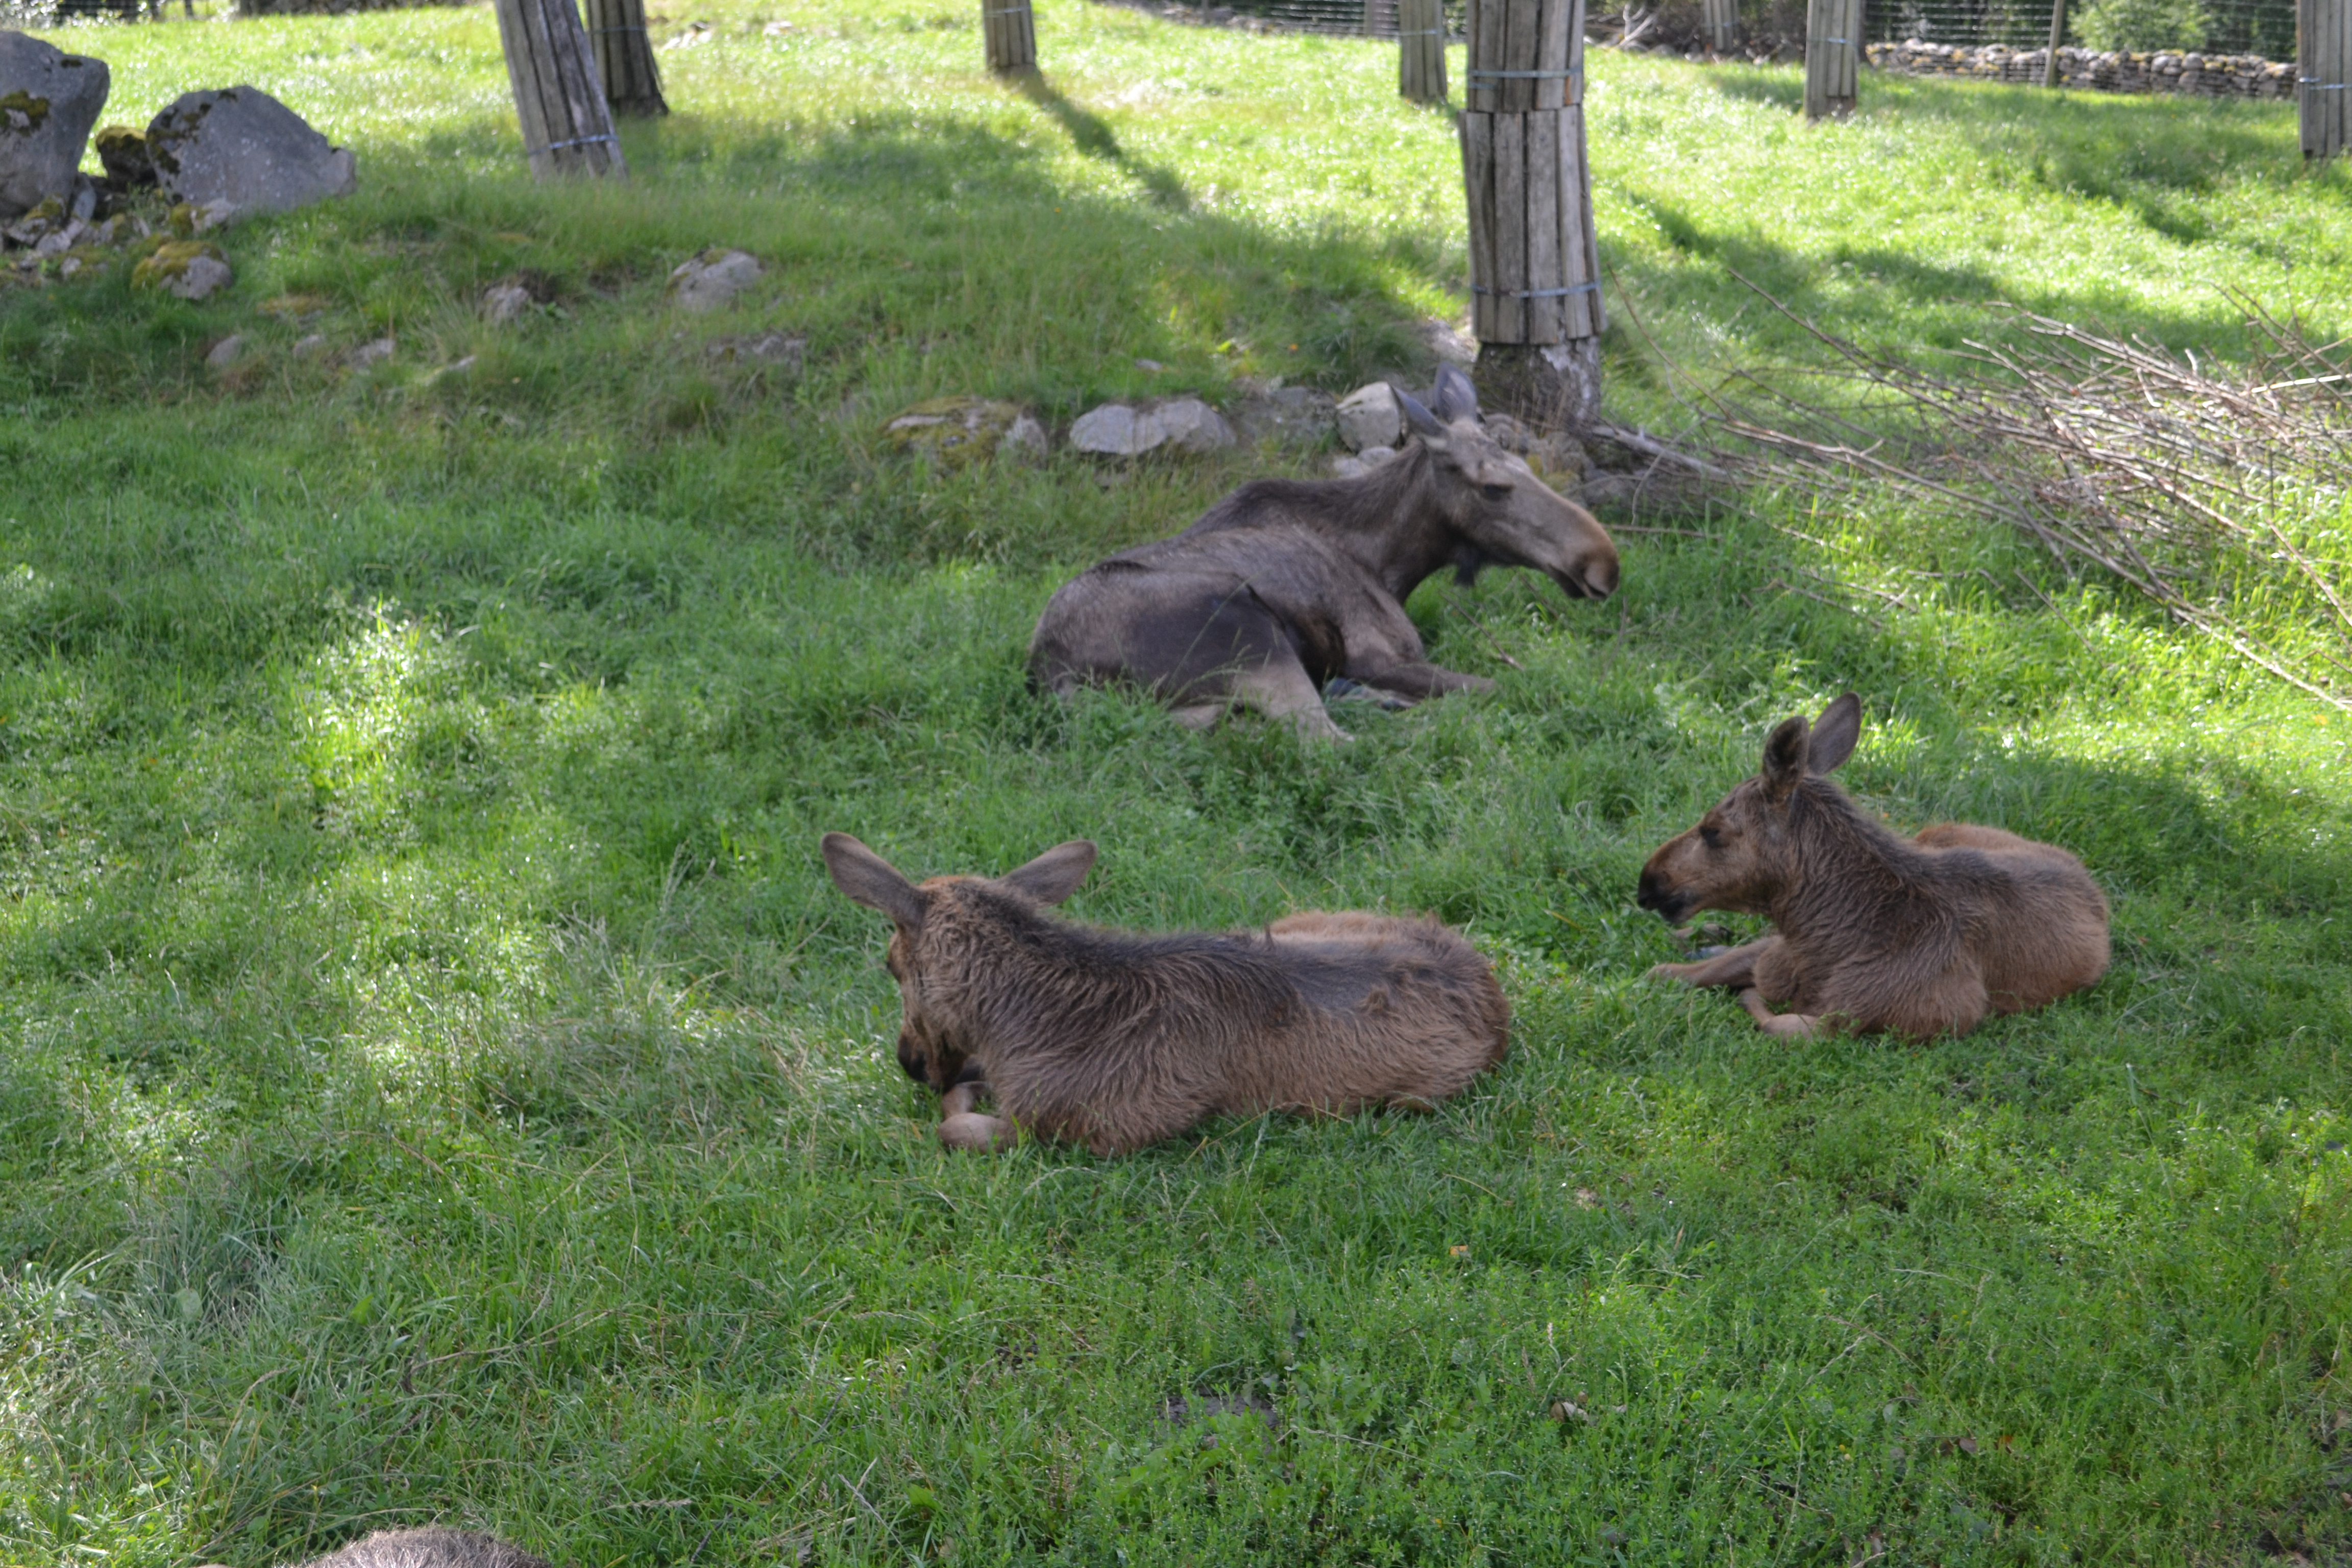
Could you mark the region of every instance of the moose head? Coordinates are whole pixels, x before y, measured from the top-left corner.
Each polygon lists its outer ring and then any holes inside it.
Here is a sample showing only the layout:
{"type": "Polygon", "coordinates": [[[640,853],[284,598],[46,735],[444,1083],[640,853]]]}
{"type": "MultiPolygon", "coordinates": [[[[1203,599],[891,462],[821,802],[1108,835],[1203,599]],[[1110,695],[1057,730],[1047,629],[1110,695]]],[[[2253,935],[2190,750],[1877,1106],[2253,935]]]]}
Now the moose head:
{"type": "Polygon", "coordinates": [[[902,1023],[898,1044],[898,1060],[908,1076],[943,1093],[958,1081],[972,1051],[977,998],[986,991],[987,942],[974,939],[976,906],[1008,899],[1030,910],[1060,903],[1076,890],[1097,859],[1097,847],[1087,840],[1066,841],[998,879],[940,876],[916,885],[857,839],[843,832],[824,834],[821,849],[833,880],[846,897],[888,916],[895,928],[884,962],[902,991],[902,1023]]]}
{"type": "Polygon", "coordinates": [[[1829,705],[1813,723],[1800,714],[1782,722],[1765,742],[1761,772],[1735,787],[1694,826],[1655,851],[1640,876],[1637,902],[1672,923],[1703,909],[1768,915],[1774,897],[1800,878],[1806,840],[1791,827],[1791,805],[1808,779],[1822,778],[1847,760],[1858,742],[1862,709],[1858,696],[1849,691],[1829,705]]]}
{"type": "Polygon", "coordinates": [[[1606,598],[1618,585],[1620,564],[1613,541],[1591,512],[1559,495],[1536,475],[1524,459],[1505,450],[1483,426],[1475,389],[1467,376],[1451,363],[1440,368],[1429,406],[1407,393],[1398,396],[1410,430],[1430,455],[1434,503],[1456,540],[1451,561],[1465,584],[1487,565],[1521,566],[1544,572],[1571,598],[1606,598]]]}

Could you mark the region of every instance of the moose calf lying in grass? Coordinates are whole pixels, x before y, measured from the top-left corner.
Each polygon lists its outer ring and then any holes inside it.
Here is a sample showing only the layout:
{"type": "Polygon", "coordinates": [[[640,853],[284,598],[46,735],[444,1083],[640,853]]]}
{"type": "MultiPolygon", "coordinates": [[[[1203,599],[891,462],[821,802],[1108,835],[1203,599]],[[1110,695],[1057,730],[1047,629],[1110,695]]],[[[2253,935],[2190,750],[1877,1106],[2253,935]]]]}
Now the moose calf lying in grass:
{"type": "Polygon", "coordinates": [[[915,885],[853,837],[831,832],[822,841],[828,869],[845,896],[887,915],[896,926],[885,963],[902,988],[903,1021],[897,1053],[904,1071],[946,1096],[940,1138],[951,1148],[995,1148],[1026,1133],[1087,1144],[1098,1156],[1132,1151],[1181,1132],[1211,1115],[1290,1110],[1349,1114],[1374,1105],[1424,1110],[1458,1091],[1506,1053],[1509,1010],[1486,960],[1444,924],[1361,913],[1301,913],[1248,933],[1148,935],[1075,926],[1045,912],[1074,891],[1097,858],[1092,843],[1072,840],[997,879],[943,876],[915,885]],[[1002,1117],[972,1109],[982,1092],[992,1094],[1002,1117]]]}
{"type": "Polygon", "coordinates": [[[2096,982],[2109,962],[2108,904],[2079,860],[2066,851],[1990,827],[1944,823],[1906,840],[1858,809],[1826,775],[1847,759],[1859,739],[1860,699],[1845,693],[1810,728],[1802,715],[1784,721],[1767,741],[1761,773],[1738,786],[1692,828],[1653,855],[1640,877],[1638,902],[1673,922],[1703,909],[1769,915],[1772,934],[1695,963],[1661,964],[1652,972],[1698,986],[1733,986],[1759,1027],[1777,1037],[1807,1037],[1821,1029],[1885,1030],[1914,1039],[1969,1033],[1988,1015],[2035,1008],[2096,982]],[[1783,1002],[1792,1010],[1775,1016],[1766,1003],[1783,1002]]]}

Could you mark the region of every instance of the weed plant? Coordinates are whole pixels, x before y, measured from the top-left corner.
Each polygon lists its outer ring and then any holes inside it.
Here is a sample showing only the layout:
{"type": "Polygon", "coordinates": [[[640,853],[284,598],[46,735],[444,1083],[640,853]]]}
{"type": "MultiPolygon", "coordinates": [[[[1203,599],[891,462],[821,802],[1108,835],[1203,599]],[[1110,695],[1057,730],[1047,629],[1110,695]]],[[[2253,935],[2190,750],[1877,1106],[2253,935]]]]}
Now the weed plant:
{"type": "MultiPolygon", "coordinates": [[[[625,128],[628,184],[530,184],[486,8],[66,31],[114,66],[115,119],[141,120],[184,88],[253,80],[358,150],[357,195],[225,232],[238,283],[201,306],[131,295],[121,276],[0,298],[0,1554],[24,1564],[269,1564],[403,1521],[492,1527],[563,1563],[2217,1563],[2348,1550],[2352,1161],[2347,1154],[2346,721],[1998,529],[1867,491],[1823,503],[1759,491],[1690,518],[1620,517],[1624,590],[1575,605],[1522,573],[1415,595],[1434,657],[1501,685],[1402,715],[1350,712],[1344,751],[1242,721],[1200,737],[1117,695],[1057,705],[1025,688],[1025,633],[1059,576],[1112,546],[1172,531],[1241,477],[1322,461],[1280,449],[1107,470],[1070,457],[938,473],[886,454],[882,423],[919,397],[977,392],[1064,420],[1106,395],[1428,372],[1420,323],[1462,310],[1458,173],[1446,119],[1398,103],[1383,47],[1175,27],[1131,11],[1044,0],[1039,84],[989,80],[971,12],[925,0],[718,2],[707,39],[661,53],[674,118],[625,128]],[[1117,1163],[1052,1147],[948,1159],[931,1138],[934,1101],[897,1072],[881,922],[830,890],[814,849],[846,828],[914,872],[995,870],[1081,834],[1105,852],[1074,913],[1122,925],[1246,924],[1315,905],[1436,910],[1496,956],[1518,1017],[1507,1063],[1433,1117],[1244,1121],[1117,1163]],[[1630,900],[1641,859],[1751,768],[1771,723],[1853,687],[1872,718],[1849,784],[1893,821],[1987,820],[2079,851],[2116,902],[2116,968],[2095,991],[1958,1040],[1766,1042],[1731,1004],[1643,979],[1674,947],[1630,900]],[[769,273],[735,311],[685,318],[662,300],[668,268],[713,244],[754,250],[769,273]],[[547,302],[507,329],[481,321],[481,289],[525,275],[547,302]],[[806,339],[800,373],[713,346],[771,331],[806,339]],[[390,332],[393,360],[349,373],[342,353],[390,332]]],[[[1809,350],[1742,276],[1871,346],[1928,359],[2000,326],[1991,299],[2226,360],[2244,351],[2227,284],[2340,333],[2352,293],[2347,174],[2301,171],[2286,107],[2098,100],[1873,78],[1856,123],[1805,130],[1793,73],[1595,57],[1590,100],[1619,413],[1672,423],[1667,356],[1707,373],[1809,350]]]]}

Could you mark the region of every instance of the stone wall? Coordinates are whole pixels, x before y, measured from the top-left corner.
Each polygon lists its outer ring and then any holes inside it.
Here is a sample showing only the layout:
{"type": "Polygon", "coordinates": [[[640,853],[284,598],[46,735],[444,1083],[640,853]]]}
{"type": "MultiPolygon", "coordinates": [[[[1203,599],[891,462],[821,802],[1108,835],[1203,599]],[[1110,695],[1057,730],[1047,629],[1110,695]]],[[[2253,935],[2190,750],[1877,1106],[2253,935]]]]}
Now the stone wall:
{"type": "MultiPolygon", "coordinates": [[[[2059,50],[2061,86],[2076,89],[2121,92],[2175,92],[2200,96],[2293,99],[2295,89],[2294,66],[2253,56],[2207,55],[2194,52],[2096,52],[2066,46],[2059,50]]],[[[1867,59],[1874,68],[1897,72],[2041,85],[2048,51],[1996,45],[1971,47],[1915,41],[1868,44],[1867,59]]]]}

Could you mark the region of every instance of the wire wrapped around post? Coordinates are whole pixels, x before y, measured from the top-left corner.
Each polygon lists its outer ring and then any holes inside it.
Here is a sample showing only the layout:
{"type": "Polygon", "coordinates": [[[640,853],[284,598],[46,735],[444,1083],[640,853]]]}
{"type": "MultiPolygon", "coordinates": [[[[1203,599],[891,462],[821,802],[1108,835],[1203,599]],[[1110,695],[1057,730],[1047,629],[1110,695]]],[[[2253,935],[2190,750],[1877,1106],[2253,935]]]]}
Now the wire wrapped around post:
{"type": "Polygon", "coordinates": [[[1702,0],[1701,10],[1702,30],[1706,49],[1718,56],[1732,54],[1738,46],[1738,0],[1702,0]]]}
{"type": "Polygon", "coordinates": [[[1034,16],[1029,0],[982,0],[982,19],[987,64],[997,74],[1016,75],[1036,70],[1036,53],[1034,16]]]}
{"type": "Polygon", "coordinates": [[[1599,339],[1605,326],[1583,112],[1584,0],[1472,0],[1465,109],[1459,121],[1468,210],[1474,332],[1480,344],[1476,375],[1483,395],[1543,423],[1578,427],[1597,417],[1601,393],[1599,339]]]}
{"type": "Polygon", "coordinates": [[[2298,0],[2298,44],[2297,87],[2302,150],[2306,159],[2314,161],[2344,154],[2352,144],[2352,0],[2298,0]]]}
{"type": "Polygon", "coordinates": [[[1864,13],[1864,0],[1810,0],[1808,8],[1804,111],[1807,121],[1848,117],[1856,106],[1864,13]]]}
{"type": "Polygon", "coordinates": [[[1447,96],[1444,17],[1442,0],[1398,0],[1398,26],[1400,45],[1400,91],[1402,97],[1416,102],[1444,102],[1447,96]]]}
{"type": "Polygon", "coordinates": [[[495,10],[530,168],[538,180],[573,174],[625,177],[626,167],[592,50],[572,0],[495,0],[495,10]]]}

